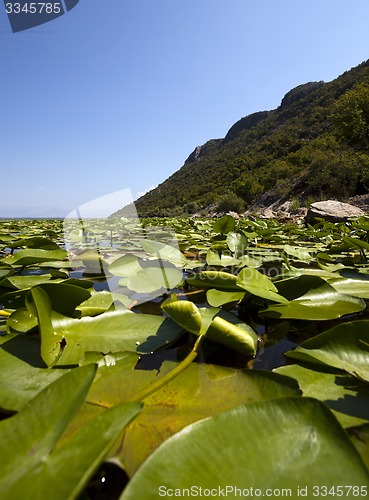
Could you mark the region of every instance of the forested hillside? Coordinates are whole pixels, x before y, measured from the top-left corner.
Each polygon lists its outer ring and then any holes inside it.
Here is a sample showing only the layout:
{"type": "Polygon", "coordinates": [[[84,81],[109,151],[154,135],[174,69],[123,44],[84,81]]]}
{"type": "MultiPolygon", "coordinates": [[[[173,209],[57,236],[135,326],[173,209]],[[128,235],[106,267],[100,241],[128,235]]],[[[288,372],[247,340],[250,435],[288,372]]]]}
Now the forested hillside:
{"type": "MultiPolygon", "coordinates": [[[[367,193],[369,189],[369,59],[329,83],[319,82],[310,82],[297,87],[286,94],[277,109],[252,114],[241,119],[231,127],[224,139],[214,139],[195,149],[181,168],[156,188],[135,202],[140,216],[168,216],[190,214],[210,204],[214,204],[241,212],[267,194],[269,200],[290,199],[303,206],[319,199],[333,198],[343,201],[354,195],[367,193]]],[[[128,213],[127,208],[113,215],[124,215],[128,213]]]]}

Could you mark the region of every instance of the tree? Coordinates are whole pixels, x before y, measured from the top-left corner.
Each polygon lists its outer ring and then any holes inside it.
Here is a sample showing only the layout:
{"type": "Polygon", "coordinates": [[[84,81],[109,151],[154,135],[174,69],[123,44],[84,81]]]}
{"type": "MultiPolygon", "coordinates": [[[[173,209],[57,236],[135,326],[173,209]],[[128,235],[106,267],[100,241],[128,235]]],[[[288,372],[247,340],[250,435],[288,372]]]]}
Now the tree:
{"type": "Polygon", "coordinates": [[[334,111],[331,117],[335,130],[336,134],[338,138],[347,142],[353,146],[361,148],[369,148],[369,84],[357,84],[350,90],[344,93],[336,102],[334,111]]]}

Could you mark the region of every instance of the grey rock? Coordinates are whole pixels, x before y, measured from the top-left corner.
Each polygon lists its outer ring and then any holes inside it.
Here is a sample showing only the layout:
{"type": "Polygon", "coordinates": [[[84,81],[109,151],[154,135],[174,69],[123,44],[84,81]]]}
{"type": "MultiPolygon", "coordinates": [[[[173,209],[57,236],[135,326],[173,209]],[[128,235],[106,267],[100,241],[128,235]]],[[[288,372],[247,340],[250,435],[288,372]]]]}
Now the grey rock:
{"type": "Polygon", "coordinates": [[[359,208],[350,204],[337,201],[333,200],[329,200],[325,201],[317,202],[311,204],[305,219],[309,223],[314,223],[316,218],[322,218],[328,221],[333,222],[344,222],[353,217],[359,217],[366,213],[359,208]]]}

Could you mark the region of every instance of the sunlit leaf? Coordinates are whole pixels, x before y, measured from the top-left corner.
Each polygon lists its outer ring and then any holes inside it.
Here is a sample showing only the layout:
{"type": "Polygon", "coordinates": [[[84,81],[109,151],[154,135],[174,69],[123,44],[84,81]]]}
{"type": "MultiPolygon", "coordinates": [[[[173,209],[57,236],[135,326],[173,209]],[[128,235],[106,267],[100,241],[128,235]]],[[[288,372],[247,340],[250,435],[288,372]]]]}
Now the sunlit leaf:
{"type": "Polygon", "coordinates": [[[226,304],[233,302],[240,302],[245,296],[246,292],[227,292],[214,289],[209,289],[206,294],[207,300],[210,305],[214,307],[219,307],[226,304]]]}
{"type": "Polygon", "coordinates": [[[299,384],[305,397],[312,397],[320,400],[326,403],[331,409],[343,427],[350,427],[361,425],[369,421],[369,387],[356,379],[345,374],[330,373],[326,371],[321,367],[316,367],[315,370],[297,365],[289,365],[275,369],[274,372],[289,376],[295,379],[299,384]]]}
{"type": "Polygon", "coordinates": [[[225,215],[219,219],[214,223],[213,230],[215,233],[226,234],[232,231],[234,231],[236,223],[235,219],[231,216],[229,215],[225,215]]]}
{"type": "Polygon", "coordinates": [[[41,335],[41,353],[43,359],[48,366],[57,364],[62,365],[78,364],[84,358],[85,352],[92,351],[107,353],[127,350],[134,351],[150,336],[169,330],[174,326],[170,320],[159,316],[147,314],[143,315],[127,310],[107,312],[95,317],[84,317],[80,319],[75,319],[63,316],[57,313],[51,313],[50,301],[43,290],[34,287],[32,294],[36,306],[41,335]]]}
{"type": "Polygon", "coordinates": [[[74,498],[79,494],[102,460],[124,427],[140,410],[140,405],[134,403],[119,406],[100,415],[67,441],[60,446],[55,446],[69,422],[83,402],[96,370],[93,364],[70,371],[43,390],[18,414],[0,423],[0,454],[8,459],[0,464],[0,487],[4,498],[23,498],[25,490],[31,498],[46,498],[52,489],[54,499],[74,498]],[[17,466],[22,462],[22,467],[17,466]]]}
{"type": "Polygon", "coordinates": [[[33,249],[24,249],[26,250],[21,250],[11,256],[6,258],[6,263],[10,265],[19,265],[26,266],[43,262],[60,260],[64,260],[67,256],[67,252],[61,249],[55,250],[33,249]]]}
{"type": "Polygon", "coordinates": [[[364,380],[369,381],[369,320],[356,321],[340,324],[318,335],[303,342],[294,350],[286,353],[287,356],[298,360],[311,362],[326,365],[346,371],[352,375],[364,380]]]}
{"type": "Polygon", "coordinates": [[[334,288],[327,284],[308,292],[304,295],[296,299],[291,301],[287,304],[281,304],[273,305],[261,311],[262,315],[273,318],[290,319],[318,320],[327,320],[339,318],[347,314],[352,314],[362,311],[366,306],[365,302],[361,299],[348,295],[338,293],[334,288]]]}
{"type": "MultiPolygon", "coordinates": [[[[207,364],[192,363],[186,370],[161,389],[145,399],[144,411],[129,425],[126,431],[120,456],[130,476],[158,446],[169,437],[187,425],[203,418],[211,416],[223,410],[231,408],[239,404],[273,398],[282,398],[300,394],[297,384],[290,378],[264,371],[243,371],[207,364]]],[[[133,354],[128,352],[123,359],[117,361],[115,365],[100,368],[87,397],[88,402],[109,407],[132,397],[137,391],[171,371],[178,364],[166,362],[162,365],[160,372],[134,369],[138,358],[133,354]]]]}
{"type": "Polygon", "coordinates": [[[142,498],[146,500],[155,499],[160,491],[181,491],[194,485],[205,491],[227,492],[236,497],[235,488],[250,492],[252,487],[258,495],[277,488],[287,488],[296,495],[303,484],[312,493],[314,486],[324,486],[328,488],[344,484],[368,485],[369,473],[348,437],[327,408],[320,402],[307,398],[285,398],[276,400],[257,402],[230,410],[187,427],[168,440],[152,454],[136,473],[121,496],[123,500],[142,498]]]}
{"type": "Polygon", "coordinates": [[[288,304],[288,300],[284,297],[278,294],[278,290],[269,278],[265,275],[253,268],[243,268],[240,272],[237,277],[237,285],[247,291],[256,296],[275,301],[285,304],[288,304]]]}

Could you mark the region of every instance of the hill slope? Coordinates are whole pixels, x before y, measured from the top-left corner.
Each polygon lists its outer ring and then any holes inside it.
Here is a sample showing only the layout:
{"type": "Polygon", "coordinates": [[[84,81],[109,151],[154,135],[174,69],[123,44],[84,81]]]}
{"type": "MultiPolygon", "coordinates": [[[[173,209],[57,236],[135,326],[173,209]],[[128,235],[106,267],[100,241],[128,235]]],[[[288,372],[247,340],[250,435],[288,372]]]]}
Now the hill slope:
{"type": "MultiPolygon", "coordinates": [[[[262,200],[295,199],[303,205],[314,199],[334,198],[344,201],[351,196],[367,193],[369,186],[369,59],[329,83],[319,82],[310,82],[294,88],[285,95],[277,109],[252,114],[241,119],[230,128],[224,139],[213,139],[195,149],[181,168],[155,189],[147,193],[134,203],[140,216],[169,216],[192,213],[201,207],[223,201],[243,203],[245,208],[262,200]]],[[[130,212],[127,206],[113,215],[123,216],[130,212]]]]}

